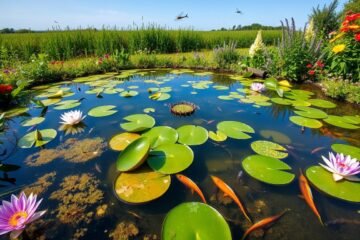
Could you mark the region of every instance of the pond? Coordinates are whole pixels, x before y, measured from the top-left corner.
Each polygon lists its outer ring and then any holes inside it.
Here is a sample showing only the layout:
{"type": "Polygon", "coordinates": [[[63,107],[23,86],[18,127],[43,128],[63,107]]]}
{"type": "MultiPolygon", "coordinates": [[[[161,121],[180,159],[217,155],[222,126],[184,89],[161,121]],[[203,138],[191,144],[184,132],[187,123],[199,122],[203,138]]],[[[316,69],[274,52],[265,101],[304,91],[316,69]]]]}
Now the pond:
{"type": "Polygon", "coordinates": [[[0,158],[2,162],[0,188],[1,199],[10,200],[10,194],[35,193],[44,199],[39,209],[48,211],[42,218],[27,228],[29,239],[220,239],[232,239],[239,239],[251,225],[229,194],[225,195],[219,188],[224,182],[233,190],[253,222],[287,211],[270,229],[253,231],[248,239],[355,239],[360,233],[360,183],[346,179],[335,182],[331,174],[319,165],[330,152],[341,152],[360,159],[360,108],[327,99],[313,86],[289,86],[286,81],[278,82],[273,79],[265,81],[267,91],[257,92],[250,89],[252,82],[264,82],[228,74],[183,70],[130,70],[117,74],[94,75],[65,82],[36,87],[31,91],[34,101],[19,109],[7,112],[6,131],[1,136],[0,158]],[[324,223],[324,227],[301,196],[299,185],[300,168],[309,181],[316,207],[324,223]],[[74,127],[61,125],[60,115],[71,110],[81,110],[87,117],[74,127]],[[195,182],[201,190],[210,208],[200,203],[202,198],[185,185],[190,182],[187,178],[195,182]],[[191,111],[187,114],[175,114],[169,110],[177,103],[184,103],[176,109],[191,111]],[[212,237],[206,234],[216,231],[212,237]],[[177,173],[187,176],[182,178],[177,173]]]}

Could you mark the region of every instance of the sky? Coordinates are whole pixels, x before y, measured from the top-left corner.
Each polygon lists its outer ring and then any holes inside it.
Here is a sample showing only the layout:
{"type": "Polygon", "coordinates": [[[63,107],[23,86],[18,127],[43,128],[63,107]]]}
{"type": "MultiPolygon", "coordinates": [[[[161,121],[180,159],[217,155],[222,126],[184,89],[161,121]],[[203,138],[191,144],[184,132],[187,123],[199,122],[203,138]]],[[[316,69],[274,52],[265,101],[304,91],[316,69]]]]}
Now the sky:
{"type": "MultiPolygon", "coordinates": [[[[332,0],[208,0],[204,1],[196,0],[76,0],[0,0],[0,28],[13,28],[18,29],[23,28],[35,30],[46,30],[55,27],[66,28],[67,26],[71,28],[87,27],[126,28],[137,26],[144,24],[153,23],[170,28],[191,28],[199,30],[205,30],[218,29],[222,27],[230,28],[234,25],[249,25],[253,23],[276,26],[280,25],[280,20],[293,17],[300,28],[308,21],[308,16],[314,6],[328,4],[332,0]],[[179,21],[175,21],[176,16],[183,12],[190,17],[179,21]],[[240,10],[244,14],[235,14],[236,9],[240,10]]],[[[339,7],[342,7],[346,0],[339,0],[339,7]]]]}

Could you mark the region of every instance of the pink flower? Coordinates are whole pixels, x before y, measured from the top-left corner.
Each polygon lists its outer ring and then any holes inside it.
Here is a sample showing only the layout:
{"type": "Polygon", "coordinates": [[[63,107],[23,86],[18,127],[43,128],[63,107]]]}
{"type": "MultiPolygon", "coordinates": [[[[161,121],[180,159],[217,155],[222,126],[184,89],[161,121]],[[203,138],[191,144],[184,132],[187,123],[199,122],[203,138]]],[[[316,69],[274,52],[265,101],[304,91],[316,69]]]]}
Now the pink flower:
{"type": "Polygon", "coordinates": [[[312,64],[310,63],[305,66],[308,68],[312,68],[312,64]]]}
{"type": "Polygon", "coordinates": [[[252,83],[250,88],[252,88],[250,89],[257,92],[261,92],[266,90],[266,88],[264,84],[260,83],[252,83]]]}
{"type": "Polygon", "coordinates": [[[308,74],[311,76],[315,75],[315,70],[310,70],[309,69],[308,74]]]}
{"type": "Polygon", "coordinates": [[[0,207],[0,235],[7,234],[5,233],[11,232],[10,237],[12,239],[16,239],[25,229],[26,225],[40,218],[46,211],[35,212],[39,206],[42,200],[37,201],[37,196],[32,194],[28,198],[23,191],[18,199],[15,195],[11,195],[11,202],[6,201],[2,201],[2,205],[0,207]]]}

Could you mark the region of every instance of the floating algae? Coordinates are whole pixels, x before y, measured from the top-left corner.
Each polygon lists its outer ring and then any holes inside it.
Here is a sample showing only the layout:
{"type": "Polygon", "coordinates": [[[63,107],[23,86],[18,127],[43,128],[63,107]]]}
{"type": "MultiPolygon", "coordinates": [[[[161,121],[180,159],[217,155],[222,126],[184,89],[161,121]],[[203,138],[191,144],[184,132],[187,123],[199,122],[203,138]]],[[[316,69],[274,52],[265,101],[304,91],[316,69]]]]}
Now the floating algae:
{"type": "Polygon", "coordinates": [[[30,186],[23,189],[23,191],[27,196],[31,194],[32,193],[37,195],[41,195],[43,193],[53,184],[56,174],[56,172],[54,171],[49,173],[48,173],[39,178],[38,179],[35,183],[31,184],[30,186]]]}
{"type": "Polygon", "coordinates": [[[57,212],[57,217],[61,223],[76,225],[80,223],[90,223],[94,215],[95,212],[89,211],[89,207],[94,204],[100,202],[103,198],[104,193],[98,188],[100,181],[90,174],[85,173],[80,175],[72,175],[65,177],[63,181],[60,185],[60,189],[56,191],[51,194],[50,199],[54,199],[60,201],[60,202],[57,208],[53,213],[57,212]]]}
{"type": "Polygon", "coordinates": [[[38,152],[31,155],[26,158],[25,163],[29,166],[40,166],[51,162],[57,159],[63,159],[70,162],[76,163],[80,163],[88,161],[100,156],[104,151],[107,145],[103,138],[98,137],[96,138],[89,138],[81,140],[78,140],[74,138],[68,138],[65,142],[54,149],[43,149],[38,152]]]}
{"type": "Polygon", "coordinates": [[[136,226],[136,225],[130,222],[124,222],[126,221],[119,223],[114,230],[108,236],[114,240],[127,240],[131,237],[137,236],[139,234],[139,230],[136,226]]]}

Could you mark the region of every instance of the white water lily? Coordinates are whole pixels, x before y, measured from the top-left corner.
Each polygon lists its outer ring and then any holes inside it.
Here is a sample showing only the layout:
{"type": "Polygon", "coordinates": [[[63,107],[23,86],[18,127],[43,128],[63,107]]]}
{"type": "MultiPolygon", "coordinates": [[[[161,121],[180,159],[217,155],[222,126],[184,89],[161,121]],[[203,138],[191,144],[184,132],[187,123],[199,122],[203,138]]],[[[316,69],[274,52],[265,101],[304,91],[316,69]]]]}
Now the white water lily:
{"type": "Polygon", "coordinates": [[[264,43],[263,43],[261,31],[260,29],[257,34],[257,36],[254,42],[251,46],[249,50],[249,55],[250,57],[254,57],[256,53],[260,51],[265,50],[265,48],[266,48],[264,43]]]}
{"type": "Polygon", "coordinates": [[[334,155],[332,152],[329,152],[329,158],[327,159],[326,157],[322,156],[322,158],[326,164],[326,165],[319,163],[325,169],[333,174],[333,177],[334,181],[339,181],[343,179],[346,179],[352,181],[359,181],[360,179],[360,178],[356,177],[356,175],[360,173],[360,162],[358,162],[356,158],[351,158],[351,156],[349,155],[345,156],[342,154],[343,153],[334,155]]]}
{"type": "Polygon", "coordinates": [[[82,112],[78,110],[73,111],[65,112],[66,113],[62,114],[60,118],[61,118],[62,122],[59,122],[66,125],[76,125],[80,123],[86,116],[86,115],[83,116],[82,112]]]}

